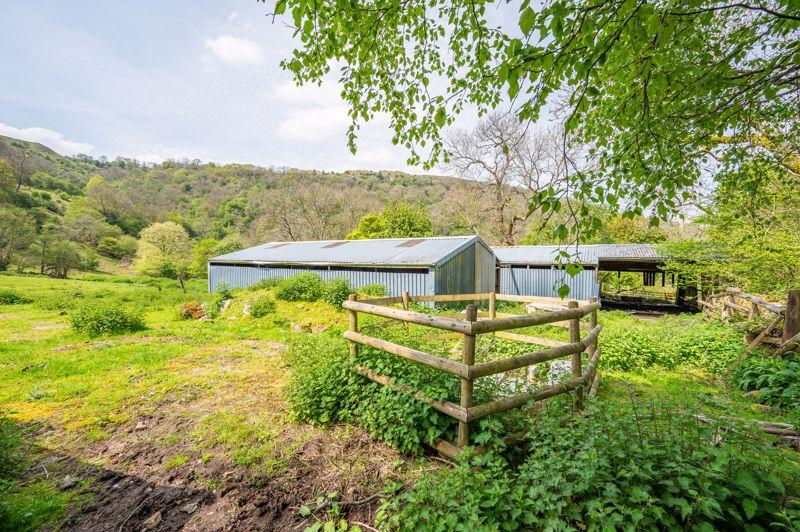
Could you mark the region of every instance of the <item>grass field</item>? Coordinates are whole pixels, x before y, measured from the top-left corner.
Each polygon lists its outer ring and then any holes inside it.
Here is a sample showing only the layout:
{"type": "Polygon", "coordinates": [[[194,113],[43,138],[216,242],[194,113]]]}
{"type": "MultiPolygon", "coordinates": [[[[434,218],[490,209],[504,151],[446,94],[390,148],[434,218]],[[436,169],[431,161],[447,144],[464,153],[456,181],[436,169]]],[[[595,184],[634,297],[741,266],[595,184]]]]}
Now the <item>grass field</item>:
{"type": "MultiPolygon", "coordinates": [[[[183,320],[176,310],[181,302],[210,300],[203,281],[190,281],[184,294],[175,281],[96,276],[61,281],[37,276],[0,275],[0,290],[11,289],[33,300],[29,303],[0,306],[0,408],[16,426],[14,433],[20,440],[21,478],[8,483],[0,496],[0,508],[5,508],[8,530],[66,528],[83,530],[120,529],[126,526],[201,529],[232,527],[269,529],[312,524],[301,509],[326,494],[353,502],[392,486],[407,484],[444,464],[430,458],[406,456],[368,437],[360,428],[344,425],[320,428],[294,421],[283,393],[289,370],[280,354],[294,335],[336,334],[347,324],[344,313],[325,303],[278,303],[277,312],[259,320],[243,316],[244,298],[237,297],[231,307],[213,321],[183,320]],[[146,329],[135,333],[89,339],[71,331],[66,313],[72,306],[105,304],[145,310],[146,329]]],[[[712,380],[703,371],[686,369],[635,374],[606,372],[600,400],[629,396],[672,396],[709,414],[780,420],[780,415],[712,380]]],[[[331,508],[326,517],[337,518],[339,511],[351,522],[371,523],[376,504],[331,508]]]]}

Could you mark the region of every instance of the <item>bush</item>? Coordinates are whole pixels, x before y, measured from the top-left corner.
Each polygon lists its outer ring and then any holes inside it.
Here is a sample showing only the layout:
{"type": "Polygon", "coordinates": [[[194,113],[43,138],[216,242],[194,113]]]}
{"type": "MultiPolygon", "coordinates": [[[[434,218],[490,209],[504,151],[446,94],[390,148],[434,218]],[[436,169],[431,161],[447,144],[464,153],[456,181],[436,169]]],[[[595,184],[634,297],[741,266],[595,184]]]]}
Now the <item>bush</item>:
{"type": "Polygon", "coordinates": [[[209,317],[214,318],[218,317],[226,300],[227,301],[234,298],[232,291],[228,287],[226,283],[221,283],[217,288],[217,289],[212,296],[212,299],[208,306],[206,313],[209,317]]]}
{"type": "Polygon", "coordinates": [[[328,281],[324,284],[322,299],[329,304],[340,310],[341,310],[343,303],[353,291],[353,290],[346,278],[335,278],[328,281]]]}
{"type": "Polygon", "coordinates": [[[260,280],[253,284],[247,287],[246,290],[251,291],[256,291],[266,289],[271,289],[275,288],[280,285],[283,279],[279,278],[273,278],[269,279],[264,279],[260,280]]]}
{"type": "Polygon", "coordinates": [[[751,356],[740,363],[732,372],[731,378],[735,386],[745,391],[759,391],[758,399],[763,403],[784,408],[795,408],[800,409],[800,361],[751,356]]]}
{"type": "Polygon", "coordinates": [[[323,282],[320,276],[314,273],[309,273],[300,274],[284,280],[277,286],[276,293],[276,297],[281,300],[288,301],[317,301],[322,297],[324,287],[323,282]]]}
{"type": "Polygon", "coordinates": [[[4,305],[21,304],[31,303],[32,300],[22,295],[15,291],[7,289],[2,289],[4,290],[0,290],[0,304],[4,305]]]}
{"type": "Polygon", "coordinates": [[[601,368],[622,371],[637,371],[654,365],[659,358],[659,348],[655,341],[643,330],[631,327],[608,327],[600,335],[600,344],[602,348],[601,368]]]}
{"type": "Polygon", "coordinates": [[[531,420],[527,451],[513,460],[500,448],[429,476],[384,506],[379,513],[379,523],[390,529],[535,530],[742,530],[791,529],[800,513],[790,502],[798,494],[800,474],[796,457],[738,433],[724,433],[714,426],[699,426],[690,414],[678,414],[675,409],[638,404],[622,407],[611,404],[589,406],[587,415],[563,417],[564,409],[551,400],[540,417],[531,420]]]}
{"type": "Polygon", "coordinates": [[[252,318],[260,318],[266,316],[275,312],[276,308],[276,302],[269,296],[261,295],[263,296],[257,296],[250,300],[249,305],[249,313],[252,318]]]}
{"type": "Polygon", "coordinates": [[[388,291],[385,285],[381,283],[372,283],[362,286],[358,291],[358,292],[367,296],[374,297],[384,297],[388,295],[388,291]]]}
{"type": "Polygon", "coordinates": [[[73,330],[79,334],[90,337],[96,337],[104,335],[136,331],[145,329],[144,319],[140,313],[123,309],[116,305],[100,305],[94,304],[75,308],[69,315],[69,321],[73,330]]]}
{"type": "Polygon", "coordinates": [[[198,319],[204,317],[205,313],[200,303],[194,301],[181,304],[179,308],[179,312],[180,316],[184,319],[198,319]]]}

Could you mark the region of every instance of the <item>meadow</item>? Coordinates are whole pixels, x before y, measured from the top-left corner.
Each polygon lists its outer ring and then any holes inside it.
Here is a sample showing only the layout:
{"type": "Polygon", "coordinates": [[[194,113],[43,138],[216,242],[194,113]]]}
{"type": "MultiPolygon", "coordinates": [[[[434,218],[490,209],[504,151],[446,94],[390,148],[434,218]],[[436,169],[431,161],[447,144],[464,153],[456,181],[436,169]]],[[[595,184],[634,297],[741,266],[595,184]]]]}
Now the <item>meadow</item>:
{"type": "MultiPolygon", "coordinates": [[[[177,310],[190,300],[214,306],[203,280],[190,280],[185,292],[172,280],[96,275],[67,280],[0,274],[0,293],[16,293],[20,300],[0,306],[0,449],[7,458],[0,462],[0,528],[10,530],[63,529],[206,529],[210,527],[344,529],[395,528],[447,528],[448,513],[475,528],[538,527],[556,511],[565,524],[591,520],[593,513],[574,501],[593,501],[587,494],[564,494],[550,510],[541,512],[520,502],[506,513],[489,511],[492,488],[499,497],[521,497],[509,487],[523,481],[536,484],[545,472],[517,465],[527,459],[509,457],[506,449],[490,450],[477,470],[468,460],[455,465],[432,455],[423,444],[437,432],[452,428],[404,399],[378,391],[346,371],[347,346],[341,338],[347,320],[343,310],[326,301],[285,301],[275,297],[276,287],[234,292],[231,305],[213,319],[184,319],[177,310]],[[140,331],[92,336],[75,331],[75,313],[98,309],[133,309],[145,318],[140,331]],[[428,420],[425,428],[398,425],[388,413],[401,407],[428,420]],[[487,512],[476,517],[467,506],[448,506],[453,492],[468,494],[487,512]],[[272,300],[260,318],[252,312],[259,298],[272,300]],[[493,474],[487,488],[477,476],[482,469],[493,474]]],[[[619,413],[669,418],[677,439],[680,412],[714,417],[795,422],[796,410],[766,405],[730,385],[724,369],[741,351],[741,333],[730,326],[683,315],[648,323],[619,312],[600,312],[604,350],[601,390],[584,419],[605,419],[609,428],[619,413]]],[[[796,454],[759,442],[757,458],[745,452],[725,466],[746,470],[759,459],[780,482],[780,490],[756,475],[757,494],[732,509],[748,519],[770,518],[788,526],[796,516],[782,502],[772,509],[777,490],[790,495],[796,454]]],[[[626,423],[613,429],[618,436],[637,430],[643,457],[670,431],[648,439],[648,431],[626,423]]],[[[529,412],[539,428],[565,413],[556,401],[549,407],[529,412]]],[[[690,519],[705,515],[694,502],[676,494],[675,513],[690,519]]],[[[478,429],[489,448],[500,427],[490,422],[478,429]]],[[[541,441],[562,441],[561,427],[553,427],[540,434],[541,441]]],[[[538,460],[566,461],[552,444],[552,455],[539,455],[538,460]]],[[[560,338],[567,331],[543,328],[535,334],[560,338]]],[[[514,348],[502,342],[492,346],[493,357],[514,348]]],[[[718,496],[725,517],[732,496],[718,496]]],[[[708,436],[699,427],[693,445],[708,436]]],[[[422,338],[413,330],[403,333],[407,339],[422,338]]],[[[620,508],[629,508],[632,500],[621,497],[620,508]]],[[[595,473],[614,462],[596,465],[595,473]]]]}

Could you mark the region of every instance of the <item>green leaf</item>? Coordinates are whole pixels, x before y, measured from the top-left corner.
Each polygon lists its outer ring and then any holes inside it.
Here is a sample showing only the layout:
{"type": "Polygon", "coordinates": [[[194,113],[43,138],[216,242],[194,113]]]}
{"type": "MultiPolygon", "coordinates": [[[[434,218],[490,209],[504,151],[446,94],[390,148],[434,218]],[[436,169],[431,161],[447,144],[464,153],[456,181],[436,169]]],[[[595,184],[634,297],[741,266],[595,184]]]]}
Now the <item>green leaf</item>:
{"type": "Polygon", "coordinates": [[[536,19],[536,13],[532,8],[528,7],[523,10],[523,11],[520,17],[519,22],[520,29],[522,30],[523,34],[527,36],[530,32],[536,19]]]}
{"type": "Polygon", "coordinates": [[[445,125],[446,121],[446,112],[444,108],[439,108],[436,113],[435,118],[435,122],[438,127],[442,127],[445,125]]]}
{"type": "Polygon", "coordinates": [[[747,519],[752,519],[756,512],[758,505],[756,502],[749,498],[745,498],[742,502],[742,506],[746,515],[747,519]]]}

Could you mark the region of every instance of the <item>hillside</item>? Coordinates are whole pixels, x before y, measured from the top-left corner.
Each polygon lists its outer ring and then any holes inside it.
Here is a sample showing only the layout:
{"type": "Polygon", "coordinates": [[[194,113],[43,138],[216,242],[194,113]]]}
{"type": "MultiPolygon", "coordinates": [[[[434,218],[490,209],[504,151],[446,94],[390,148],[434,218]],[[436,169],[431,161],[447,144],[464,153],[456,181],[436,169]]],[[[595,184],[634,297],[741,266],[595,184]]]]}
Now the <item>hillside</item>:
{"type": "MultiPolygon", "coordinates": [[[[451,177],[368,171],[329,172],[283,168],[267,168],[246,164],[219,165],[195,161],[169,162],[159,165],[144,166],[133,160],[119,158],[113,161],[82,156],[64,157],[43,145],[0,136],[0,158],[8,162],[17,176],[21,171],[23,178],[22,192],[44,192],[64,200],[60,214],[78,205],[98,211],[108,224],[118,226],[125,234],[136,236],[142,227],[158,221],[176,220],[185,226],[192,236],[220,239],[234,236],[247,244],[272,239],[291,240],[329,238],[341,238],[353,229],[362,215],[381,210],[386,204],[399,201],[427,206],[436,234],[455,234],[475,231],[481,224],[470,226],[460,214],[470,194],[467,182],[451,177]]],[[[21,206],[32,206],[23,200],[21,206]]]]}

